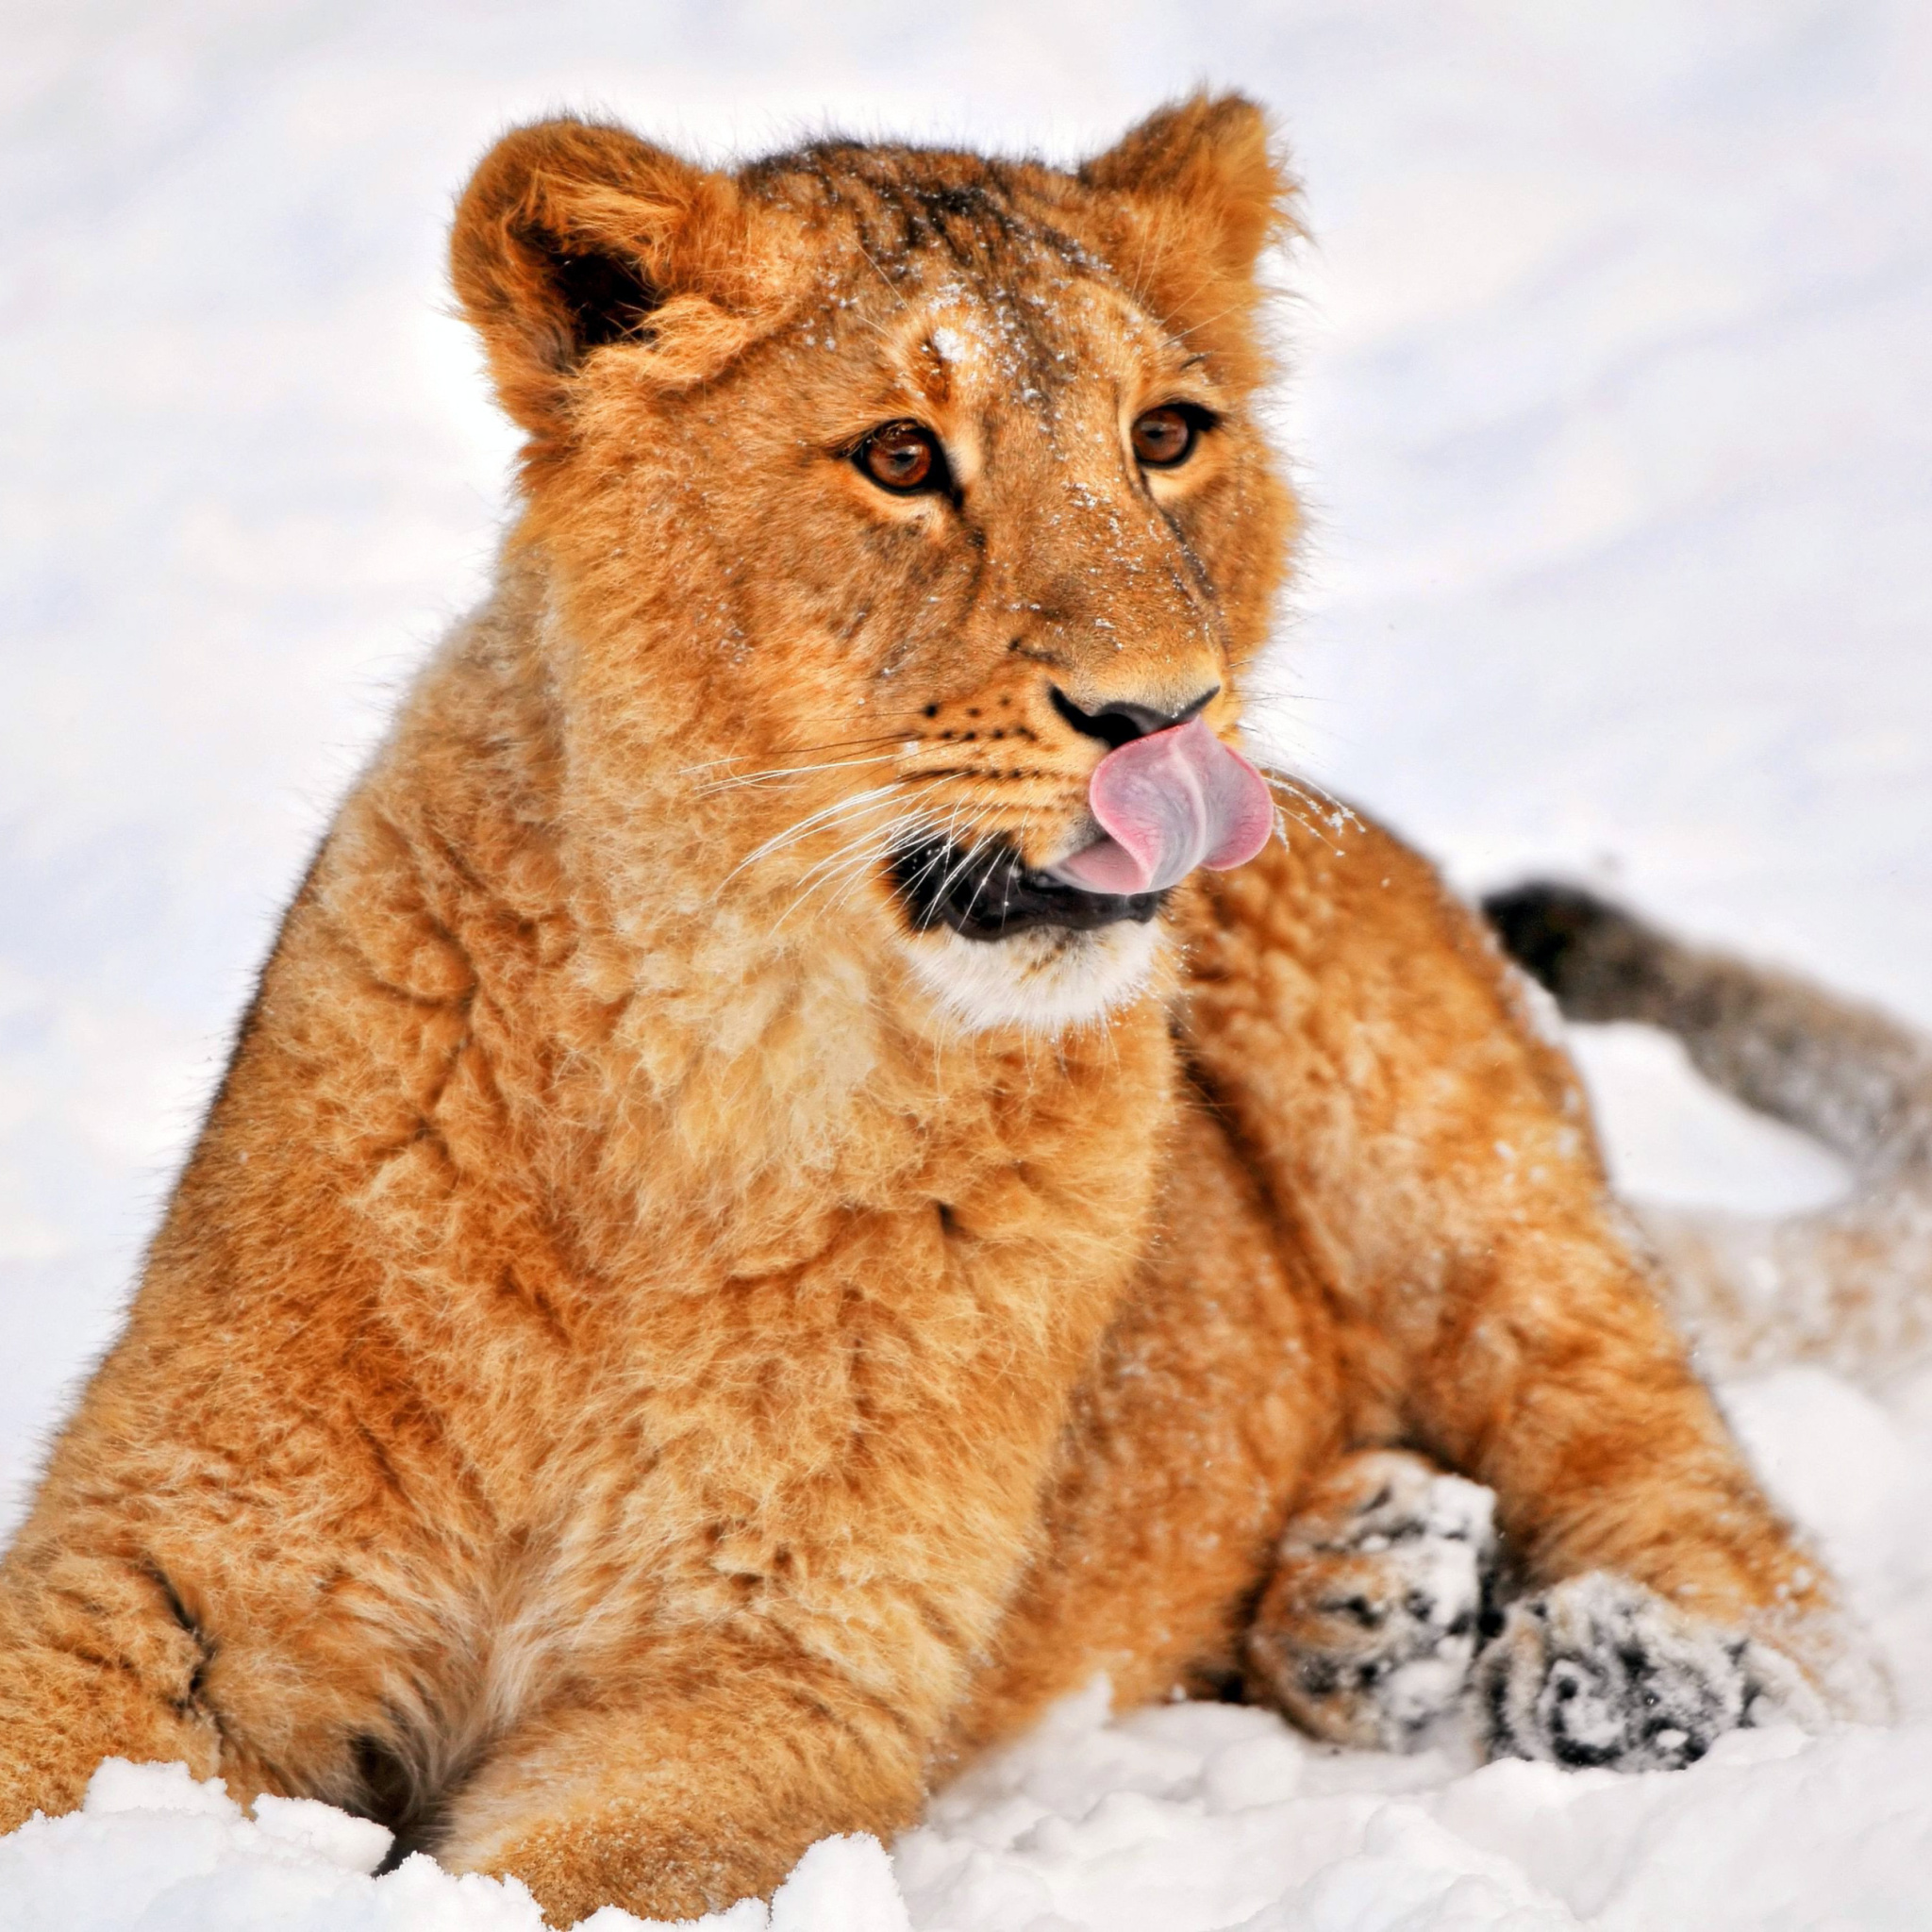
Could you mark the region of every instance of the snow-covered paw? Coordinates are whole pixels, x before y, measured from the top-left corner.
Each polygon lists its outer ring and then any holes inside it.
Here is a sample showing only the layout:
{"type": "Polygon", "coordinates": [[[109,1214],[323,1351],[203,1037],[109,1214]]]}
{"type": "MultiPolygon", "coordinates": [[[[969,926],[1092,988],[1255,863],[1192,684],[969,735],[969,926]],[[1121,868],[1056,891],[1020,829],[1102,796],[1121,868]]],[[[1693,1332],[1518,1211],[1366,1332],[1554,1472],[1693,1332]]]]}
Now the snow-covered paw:
{"type": "Polygon", "coordinates": [[[1501,1633],[1477,1662],[1478,1698],[1491,1755],[1535,1758],[1572,1767],[1605,1766],[1629,1771],[1680,1768],[1698,1759],[1725,1731],[1783,1717],[1808,1724],[1820,1719],[1818,1702],[1795,1666],[1775,1650],[1740,1632],[1690,1617],[1641,1585],[1607,1573],[1594,1573],[1567,1580],[1510,1607],[1501,1633]]]}
{"type": "Polygon", "coordinates": [[[1350,1457],[1309,1497],[1285,1532],[1273,1575],[1247,1637],[1247,1660],[1256,1691],[1318,1738],[1364,1748],[1412,1749],[1434,1721],[1460,1705],[1479,1641],[1496,1557],[1491,1492],[1403,1451],[1368,1451],[1350,1457]]]}

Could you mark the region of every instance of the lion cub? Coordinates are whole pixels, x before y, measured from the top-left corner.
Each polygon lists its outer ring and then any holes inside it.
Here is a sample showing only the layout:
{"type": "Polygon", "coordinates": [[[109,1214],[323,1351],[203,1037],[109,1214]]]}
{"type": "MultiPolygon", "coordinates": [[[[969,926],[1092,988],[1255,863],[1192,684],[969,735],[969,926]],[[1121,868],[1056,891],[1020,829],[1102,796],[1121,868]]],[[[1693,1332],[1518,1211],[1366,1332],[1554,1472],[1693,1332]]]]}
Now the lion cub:
{"type": "Polygon", "coordinates": [[[75,1805],[105,1755],[181,1760],[236,1791],[313,1794],[382,1816],[453,1867],[519,1874],[559,1925],[608,1903],[672,1919],[770,1889],[821,1834],[903,1826],[947,1766],[1104,1670],[1122,1700],[1246,1685],[1328,1737],[1399,1743],[1475,1683],[1492,1746],[1581,1763],[1677,1764],[1760,1708],[1857,1705],[1860,1680],[1838,1660],[1830,1585],[1764,1501],[1618,1230],[1574,1081],[1524,1017],[1519,979],[1415,855],[1340,813],[1307,833],[1231,741],[1295,521],[1255,409],[1267,372],[1256,261],[1283,222],[1284,182],[1257,109],[1231,97],[1165,110],[1080,170],[832,142],[714,174],[612,128],[562,120],[509,135],[483,162],[456,217],[454,279],[525,445],[522,506],[492,596],[429,663],[298,891],[120,1339],[64,1432],[0,1580],[0,1827],[75,1805]],[[1498,1576],[1517,1600],[1479,1657],[1482,1601],[1498,1576]]]}

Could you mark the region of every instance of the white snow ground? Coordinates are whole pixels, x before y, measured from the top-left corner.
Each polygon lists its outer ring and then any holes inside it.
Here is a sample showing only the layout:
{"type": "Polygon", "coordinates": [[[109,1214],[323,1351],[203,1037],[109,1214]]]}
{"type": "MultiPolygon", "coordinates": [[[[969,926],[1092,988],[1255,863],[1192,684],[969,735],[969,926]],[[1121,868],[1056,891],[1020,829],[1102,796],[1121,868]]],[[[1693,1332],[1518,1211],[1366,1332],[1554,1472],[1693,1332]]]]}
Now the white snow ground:
{"type": "MultiPolygon", "coordinates": [[[[1301,158],[1318,245],[1295,266],[1294,372],[1282,410],[1318,519],[1300,614],[1283,638],[1274,737],[1307,771],[1401,824],[1473,885],[1544,863],[1597,878],[1683,926],[1781,958],[1932,1025],[1932,16],[1917,0],[1627,0],[1591,9],[1524,0],[1001,0],[967,5],[318,0],[4,0],[0,33],[0,1483],[15,1500],[75,1377],[105,1339],[282,898],[410,662],[486,572],[507,454],[459,329],[440,313],[441,224],[469,162],[503,124],[568,103],[715,151],[752,149],[824,125],[1081,151],[1197,78],[1245,87],[1281,109],[1301,158]]],[[[815,1850],[769,1915],[770,1932],[1476,1932],[1476,1928],[1924,1926],[1932,1894],[1932,1374],[1873,1392],[1794,1370],[1724,1391],[1760,1466],[1847,1576],[1895,1664],[1907,1718],[1890,1731],[1738,1737],[1690,1773],[1633,1779],[1322,1753],[1256,1711],[1173,1706],[1109,1723],[1091,1699],[944,1797],[892,1857],[858,1840],[815,1850]]],[[[306,1805],[246,1819],[163,1770],[105,1773],[87,1812],[0,1840],[0,1927],[66,1932],[534,1927],[527,1899],[415,1862],[376,1882],[371,1829],[306,1805]]],[[[1665,1041],[1621,1028],[1585,1046],[1622,1176],[1654,1194],[1757,1208],[1818,1200],[1838,1183],[1824,1156],[1703,1092],[1665,1041]]],[[[711,1925],[765,1928],[756,1907],[711,1925]]]]}

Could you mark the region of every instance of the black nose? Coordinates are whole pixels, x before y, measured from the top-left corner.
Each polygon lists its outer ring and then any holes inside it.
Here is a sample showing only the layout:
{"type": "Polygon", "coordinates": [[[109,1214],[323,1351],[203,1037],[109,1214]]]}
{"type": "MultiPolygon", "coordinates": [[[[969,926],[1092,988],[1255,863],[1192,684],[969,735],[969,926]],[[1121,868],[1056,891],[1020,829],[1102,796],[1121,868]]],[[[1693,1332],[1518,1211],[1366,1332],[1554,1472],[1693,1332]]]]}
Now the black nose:
{"type": "Polygon", "coordinates": [[[1102,741],[1111,749],[1145,736],[1184,724],[1203,710],[1221,690],[1216,684],[1172,712],[1130,701],[1117,701],[1092,712],[1084,710],[1057,687],[1051,687],[1051,700],[1058,714],[1076,731],[1102,741]]]}

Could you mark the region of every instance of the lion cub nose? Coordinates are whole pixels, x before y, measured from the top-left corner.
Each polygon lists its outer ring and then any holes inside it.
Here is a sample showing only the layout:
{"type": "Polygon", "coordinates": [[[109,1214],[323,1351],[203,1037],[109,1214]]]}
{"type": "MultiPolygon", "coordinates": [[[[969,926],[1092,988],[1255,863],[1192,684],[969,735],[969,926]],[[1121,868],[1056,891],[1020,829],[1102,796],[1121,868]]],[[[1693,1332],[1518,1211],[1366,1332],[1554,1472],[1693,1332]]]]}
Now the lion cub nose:
{"type": "Polygon", "coordinates": [[[1051,701],[1058,714],[1075,731],[1101,741],[1111,749],[1185,723],[1198,714],[1220,692],[1218,683],[1172,710],[1129,700],[1115,700],[1091,712],[1085,710],[1057,686],[1050,688],[1051,701]]]}

